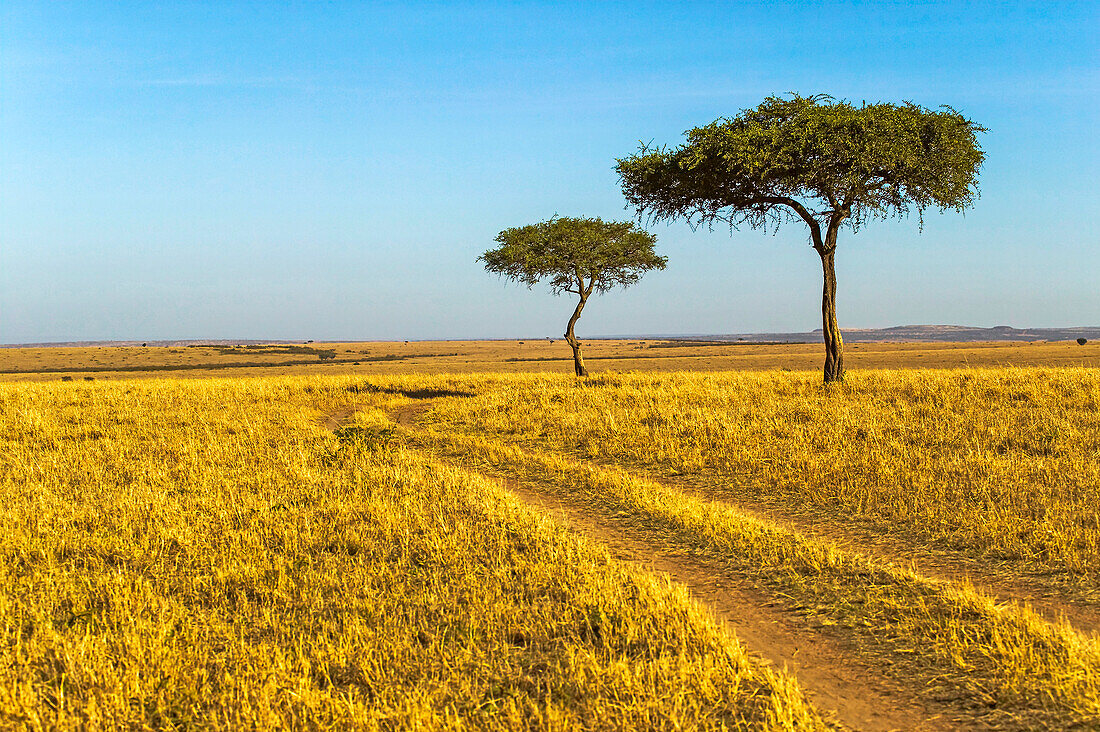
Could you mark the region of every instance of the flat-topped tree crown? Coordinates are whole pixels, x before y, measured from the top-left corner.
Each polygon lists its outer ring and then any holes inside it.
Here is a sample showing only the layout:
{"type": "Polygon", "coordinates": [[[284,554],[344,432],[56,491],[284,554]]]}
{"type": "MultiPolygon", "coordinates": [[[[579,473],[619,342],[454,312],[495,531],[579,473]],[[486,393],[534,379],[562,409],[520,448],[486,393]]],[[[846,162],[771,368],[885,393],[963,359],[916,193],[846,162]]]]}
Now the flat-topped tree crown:
{"type": "Polygon", "coordinates": [[[768,97],[757,107],[685,132],[687,142],[673,150],[643,146],[636,155],[618,160],[617,168],[625,197],[639,212],[654,221],[684,218],[693,226],[724,222],[733,227],[769,228],[791,220],[802,220],[809,227],[811,244],[822,257],[825,276],[823,310],[826,351],[825,381],[839,380],[843,376],[842,343],[835,319],[835,277],[833,259],[838,233],[843,226],[855,230],[869,218],[903,217],[915,208],[920,215],[929,207],[962,211],[978,196],[977,175],[985,156],[976,140],[983,128],[947,106],[934,110],[910,103],[853,105],[824,95],[791,97],[768,97]]]}
{"type": "Polygon", "coordinates": [[[593,291],[604,292],[617,286],[626,287],[638,281],[643,273],[651,269],[663,269],[667,260],[654,252],[655,236],[645,231],[632,222],[606,222],[599,218],[574,218],[556,217],[540,223],[507,229],[499,233],[495,239],[501,246],[484,253],[479,259],[485,263],[486,270],[523,283],[530,287],[546,280],[555,294],[566,292],[588,295],[593,291]]]}
{"type": "Polygon", "coordinates": [[[573,351],[577,376],[586,376],[579,342],[575,336],[574,327],[590,295],[594,292],[605,292],[615,287],[627,287],[637,282],[645,271],[664,268],[668,259],[654,252],[656,237],[631,222],[606,222],[599,218],[577,218],[555,217],[547,221],[501,231],[497,236],[498,247],[487,251],[479,257],[487,271],[515,280],[530,287],[546,281],[554,293],[569,292],[578,295],[578,303],[566,329],[565,337],[573,351]]]}
{"type": "Polygon", "coordinates": [[[984,159],[975,136],[985,129],[947,107],[932,111],[913,104],[865,104],[858,107],[823,95],[795,97],[769,97],[758,107],[686,132],[687,142],[676,150],[642,148],[638,155],[619,160],[617,166],[627,201],[656,220],[687,218],[694,224],[719,222],[758,228],[798,215],[822,236],[811,243],[822,247],[830,220],[855,228],[869,217],[905,216],[913,207],[922,212],[930,206],[961,211],[972,204],[977,194],[977,173],[984,159]]]}

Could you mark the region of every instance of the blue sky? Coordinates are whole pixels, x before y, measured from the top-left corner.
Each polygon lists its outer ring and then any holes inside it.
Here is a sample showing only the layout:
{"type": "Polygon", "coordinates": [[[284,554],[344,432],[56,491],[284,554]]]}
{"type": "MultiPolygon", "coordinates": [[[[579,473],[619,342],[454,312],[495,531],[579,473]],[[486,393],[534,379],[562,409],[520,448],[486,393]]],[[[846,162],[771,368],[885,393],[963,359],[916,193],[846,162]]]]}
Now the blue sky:
{"type": "MultiPolygon", "coordinates": [[[[1096,3],[208,3],[45,3],[8,0],[0,8],[0,342],[182,338],[419,339],[557,336],[572,307],[567,300],[492,278],[474,261],[501,229],[559,215],[627,218],[613,160],[635,152],[639,140],[678,145],[684,131],[790,90],[860,100],[949,104],[987,127],[981,199],[966,215],[929,213],[921,234],[915,219],[876,223],[840,240],[838,307],[842,327],[878,327],[914,323],[1037,326],[1100,325],[1099,217],[1100,4],[1096,3]]],[[[712,333],[805,330],[820,327],[820,264],[802,227],[791,224],[778,232],[693,232],[682,224],[653,228],[670,267],[591,304],[577,328],[581,334],[712,333]]]]}

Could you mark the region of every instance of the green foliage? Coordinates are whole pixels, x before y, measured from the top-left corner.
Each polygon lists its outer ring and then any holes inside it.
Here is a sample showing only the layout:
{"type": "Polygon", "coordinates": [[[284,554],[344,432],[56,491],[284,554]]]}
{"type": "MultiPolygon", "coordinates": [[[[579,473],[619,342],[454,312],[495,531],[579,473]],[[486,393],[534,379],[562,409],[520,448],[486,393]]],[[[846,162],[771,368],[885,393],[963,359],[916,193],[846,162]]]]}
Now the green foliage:
{"type": "Polygon", "coordinates": [[[975,137],[986,130],[949,107],[932,110],[913,104],[852,104],[823,95],[768,98],[756,108],[685,132],[687,143],[676,149],[642,147],[637,155],[618,160],[617,168],[626,200],[656,221],[685,217],[693,226],[721,221],[735,227],[767,228],[797,217],[809,224],[815,248],[829,250],[835,246],[836,230],[843,224],[855,229],[869,218],[903,217],[914,207],[921,215],[928,206],[961,211],[971,205],[978,193],[977,174],[985,157],[975,137]]]}
{"type": "Polygon", "coordinates": [[[485,252],[479,259],[488,271],[520,282],[530,287],[542,281],[548,281],[553,293],[571,292],[586,298],[593,290],[604,292],[617,286],[626,287],[637,282],[643,273],[652,269],[664,269],[668,259],[653,252],[656,237],[630,222],[606,222],[599,218],[555,218],[547,221],[504,230],[496,237],[499,247],[485,252]]]}

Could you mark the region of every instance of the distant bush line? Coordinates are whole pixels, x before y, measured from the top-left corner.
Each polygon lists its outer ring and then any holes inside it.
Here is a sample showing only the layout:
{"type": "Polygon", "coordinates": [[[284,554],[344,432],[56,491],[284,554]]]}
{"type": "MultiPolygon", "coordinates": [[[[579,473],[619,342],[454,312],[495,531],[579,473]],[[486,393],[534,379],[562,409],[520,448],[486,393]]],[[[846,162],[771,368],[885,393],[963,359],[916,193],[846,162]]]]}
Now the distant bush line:
{"type": "MultiPolygon", "coordinates": [[[[635,360],[681,358],[709,358],[709,354],[664,354],[654,355],[632,354],[616,355],[586,356],[586,360],[635,360]]],[[[510,357],[504,360],[506,363],[519,362],[534,362],[567,361],[572,359],[567,356],[559,357],[510,357]]],[[[801,344],[802,342],[762,342],[758,343],[731,343],[722,345],[792,345],[801,344]]],[[[676,346],[650,346],[650,348],[668,348],[676,346]]],[[[698,344],[702,345],[719,345],[717,344],[698,344]]]]}
{"type": "Polygon", "coordinates": [[[187,348],[206,348],[215,350],[224,355],[230,355],[246,349],[253,353],[266,354],[319,354],[327,351],[327,349],[320,349],[308,346],[296,345],[276,345],[256,344],[236,346],[230,345],[217,345],[189,344],[187,348]]]}
{"type": "Polygon", "coordinates": [[[810,344],[812,342],[806,341],[749,341],[745,340],[735,341],[692,341],[685,340],[656,343],[647,345],[647,348],[678,348],[693,347],[716,346],[765,346],[810,344]]]}
{"type": "Polygon", "coordinates": [[[110,366],[62,367],[31,369],[0,369],[0,374],[74,373],[91,372],[147,372],[232,369],[239,368],[266,368],[304,365],[335,364],[350,364],[366,362],[380,362],[399,361],[411,359],[458,356],[457,351],[448,353],[402,354],[391,354],[376,356],[360,356],[352,358],[340,359],[331,358],[327,360],[299,360],[276,362],[240,362],[218,363],[110,366]]]}

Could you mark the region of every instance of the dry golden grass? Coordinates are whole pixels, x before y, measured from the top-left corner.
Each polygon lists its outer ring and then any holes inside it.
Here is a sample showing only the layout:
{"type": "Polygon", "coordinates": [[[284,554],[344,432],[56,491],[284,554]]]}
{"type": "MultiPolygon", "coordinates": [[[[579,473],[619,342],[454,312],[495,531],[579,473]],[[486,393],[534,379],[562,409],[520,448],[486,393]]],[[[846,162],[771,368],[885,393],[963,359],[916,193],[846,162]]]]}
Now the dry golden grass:
{"type": "Polygon", "coordinates": [[[728,498],[743,496],[869,523],[878,530],[965,553],[973,558],[1004,561],[1008,569],[1054,575],[1087,595],[1100,593],[1100,375],[1096,369],[1028,369],[854,371],[843,387],[824,389],[817,374],[751,373],[695,374],[608,374],[584,382],[552,377],[516,377],[512,387],[486,390],[476,398],[439,404],[435,417],[450,428],[503,437],[543,450],[707,478],[712,496],[728,498]]]}
{"type": "MultiPolygon", "coordinates": [[[[333,359],[323,361],[311,352],[277,352],[286,346],[241,347],[123,347],[15,348],[0,349],[0,381],[55,380],[68,376],[76,380],[148,377],[199,378],[241,376],[361,374],[384,375],[423,373],[546,372],[573,373],[569,347],[561,340],[483,341],[309,343],[308,349],[333,351],[333,359]]],[[[653,340],[594,340],[585,342],[586,361],[591,371],[630,371],[819,370],[823,357],[821,345],[685,345],[653,340]]],[[[846,353],[851,369],[999,367],[1008,366],[1100,366],[1100,343],[998,343],[909,343],[849,344],[846,353]]]]}
{"type": "Polygon", "coordinates": [[[0,727],[29,729],[480,728],[818,729],[823,726],[789,677],[759,666],[677,587],[619,564],[602,550],[527,510],[494,484],[400,448],[381,410],[400,396],[349,393],[347,379],[274,379],[6,385],[0,388],[0,719],[0,727]],[[318,425],[319,416],[346,407],[354,400],[369,410],[352,426],[331,432],[318,425]]]}
{"type": "Polygon", "coordinates": [[[560,494],[638,532],[652,548],[702,556],[832,628],[879,668],[893,668],[929,703],[944,697],[970,728],[1061,729],[1100,727],[1100,648],[1096,639],[1016,605],[1000,605],[966,585],[932,581],[913,571],[777,527],[713,499],[745,497],[861,522],[905,542],[943,546],[976,559],[996,558],[1013,573],[1044,572],[1080,598],[1098,590],[1097,507],[1100,503],[1100,372],[1082,367],[853,372],[842,388],[824,388],[816,372],[605,373],[586,380],[551,374],[329,376],[186,380],[156,378],[0,385],[0,717],[0,726],[34,729],[125,728],[668,728],[817,729],[824,725],[790,677],[761,666],[678,586],[612,559],[605,550],[526,507],[485,473],[560,494]],[[638,469],[706,478],[704,496],[691,496],[635,474],[638,469]],[[388,415],[418,403],[432,406],[416,430],[396,426],[388,415]],[[332,414],[350,414],[348,424],[324,426],[332,414]]]}
{"type": "Polygon", "coordinates": [[[495,475],[510,476],[566,493],[647,537],[658,551],[680,550],[709,556],[787,602],[798,611],[847,630],[855,649],[879,658],[879,663],[906,677],[918,695],[930,703],[946,698],[956,701],[955,713],[965,712],[969,726],[993,729],[1052,729],[1093,728],[1100,723],[1100,644],[1068,627],[1050,624],[1019,605],[1000,606],[971,587],[932,581],[905,570],[802,537],[718,503],[704,501],[635,477],[620,469],[587,465],[559,456],[530,452],[488,438],[434,430],[407,433],[413,443],[495,475]]]}

